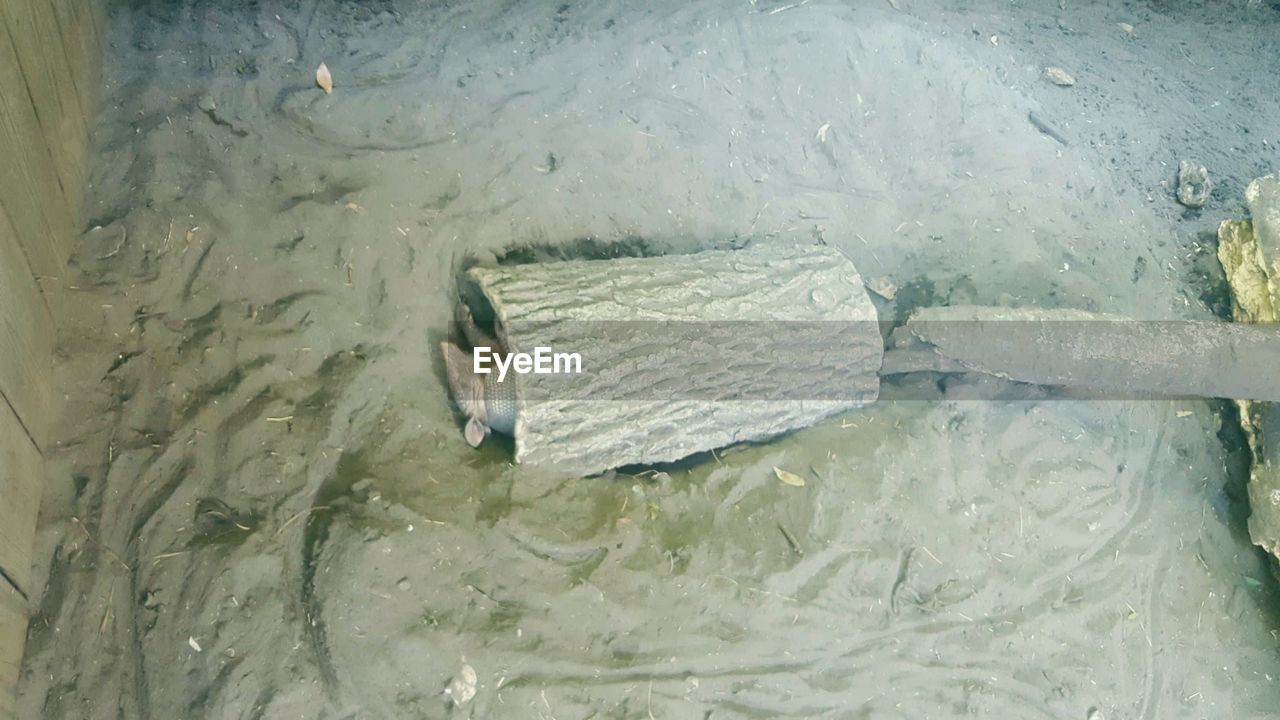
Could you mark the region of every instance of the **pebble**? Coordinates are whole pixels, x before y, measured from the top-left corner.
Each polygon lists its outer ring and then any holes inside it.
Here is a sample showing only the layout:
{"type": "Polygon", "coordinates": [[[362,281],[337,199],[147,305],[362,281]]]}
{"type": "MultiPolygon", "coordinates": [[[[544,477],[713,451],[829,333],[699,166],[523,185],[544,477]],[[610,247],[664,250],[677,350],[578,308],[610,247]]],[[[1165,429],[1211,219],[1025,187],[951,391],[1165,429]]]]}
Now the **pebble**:
{"type": "Polygon", "coordinates": [[[458,673],[450,682],[445,692],[455,706],[463,705],[472,699],[476,694],[476,688],[478,679],[476,671],[468,664],[464,663],[458,673]]]}
{"type": "Polygon", "coordinates": [[[1044,72],[1044,78],[1048,81],[1058,86],[1066,87],[1073,86],[1076,82],[1073,76],[1063,69],[1058,67],[1047,67],[1044,72]]]}
{"type": "Polygon", "coordinates": [[[870,280],[865,283],[868,290],[877,295],[887,300],[891,301],[895,299],[898,288],[888,277],[881,276],[870,280]]]}
{"type": "Polygon", "coordinates": [[[1192,161],[1182,160],[1179,167],[1177,195],[1178,202],[1189,208],[1201,208],[1208,200],[1213,187],[1207,169],[1204,165],[1192,161]]]}

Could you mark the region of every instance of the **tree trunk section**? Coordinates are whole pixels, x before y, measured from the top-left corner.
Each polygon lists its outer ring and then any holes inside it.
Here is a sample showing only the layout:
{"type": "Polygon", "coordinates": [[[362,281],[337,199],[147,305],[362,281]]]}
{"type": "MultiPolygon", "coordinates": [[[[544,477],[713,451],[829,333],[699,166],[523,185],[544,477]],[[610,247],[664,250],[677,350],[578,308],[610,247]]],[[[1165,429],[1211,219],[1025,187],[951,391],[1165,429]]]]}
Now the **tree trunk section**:
{"type": "Polygon", "coordinates": [[[876,400],[883,347],[875,310],[856,269],[845,256],[826,246],[757,245],[740,251],[709,251],[692,255],[544,263],[469,270],[468,276],[491,306],[498,338],[511,353],[578,353],[582,373],[521,374],[516,379],[519,402],[515,431],[516,462],[556,467],[567,472],[590,474],[621,466],[668,462],[736,443],[767,439],[876,400]]]}

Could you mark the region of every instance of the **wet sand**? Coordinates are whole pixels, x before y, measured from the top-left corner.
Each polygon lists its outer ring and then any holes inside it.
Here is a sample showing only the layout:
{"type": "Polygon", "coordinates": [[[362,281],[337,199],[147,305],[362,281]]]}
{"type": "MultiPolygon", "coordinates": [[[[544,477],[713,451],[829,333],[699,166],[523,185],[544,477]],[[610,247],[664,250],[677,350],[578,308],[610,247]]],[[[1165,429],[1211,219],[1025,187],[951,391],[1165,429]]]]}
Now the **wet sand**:
{"type": "Polygon", "coordinates": [[[136,3],[114,7],[89,202],[93,219],[77,247],[56,358],[62,404],[37,546],[39,599],[21,689],[22,717],[249,717],[774,718],[778,717],[1267,718],[1279,707],[1276,585],[1244,532],[1243,456],[1224,404],[1197,402],[986,402],[974,380],[952,379],[944,402],[886,401],[783,439],[661,474],[585,479],[511,466],[502,444],[466,447],[432,349],[450,318],[450,275],[466,255],[490,258],[520,246],[642,238],[650,249],[680,251],[736,240],[820,239],[846,252],[865,275],[897,284],[899,305],[970,303],[1072,307],[1144,318],[1207,319],[1227,309],[1211,234],[1220,219],[1242,215],[1241,187],[1273,163],[1280,136],[1280,13],[1245,3],[1085,6],[1033,3],[1010,16],[1007,3],[790,3],[525,4],[472,3],[136,3]],[[1175,204],[1171,182],[1182,157],[1206,162],[1219,187],[1201,212],[1175,204]],[[452,709],[443,691],[465,663],[478,675],[475,699],[452,709]],[[1046,64],[1067,68],[1078,84],[1062,89],[1041,79],[1046,64]],[[773,466],[807,474],[804,489],[778,483],[773,466]],[[334,72],[331,96],[312,82],[320,61],[334,72]]]}

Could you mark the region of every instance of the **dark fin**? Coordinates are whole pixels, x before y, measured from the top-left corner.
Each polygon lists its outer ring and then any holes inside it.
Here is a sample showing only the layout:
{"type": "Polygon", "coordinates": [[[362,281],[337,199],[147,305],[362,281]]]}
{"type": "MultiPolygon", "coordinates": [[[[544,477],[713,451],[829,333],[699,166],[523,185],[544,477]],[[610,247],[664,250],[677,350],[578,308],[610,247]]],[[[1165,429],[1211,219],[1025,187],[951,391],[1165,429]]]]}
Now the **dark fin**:
{"type": "Polygon", "coordinates": [[[486,347],[495,353],[500,352],[500,347],[497,341],[479,327],[469,306],[464,301],[459,301],[456,306],[455,318],[462,333],[471,348],[486,347]]]}
{"type": "Polygon", "coordinates": [[[484,398],[483,381],[474,374],[472,367],[473,363],[471,355],[451,342],[441,342],[440,347],[445,360],[450,393],[459,409],[470,418],[484,417],[484,398]]]}

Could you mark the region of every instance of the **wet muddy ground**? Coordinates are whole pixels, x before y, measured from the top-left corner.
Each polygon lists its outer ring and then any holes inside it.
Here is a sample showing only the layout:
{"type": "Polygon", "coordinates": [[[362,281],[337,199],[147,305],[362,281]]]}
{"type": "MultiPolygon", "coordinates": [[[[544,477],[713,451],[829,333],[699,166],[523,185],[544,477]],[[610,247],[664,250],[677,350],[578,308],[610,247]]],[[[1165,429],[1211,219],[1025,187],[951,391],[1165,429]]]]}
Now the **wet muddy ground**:
{"type": "Polygon", "coordinates": [[[76,250],[56,362],[63,402],[38,541],[40,594],[19,699],[25,717],[476,718],[1267,718],[1280,703],[1276,585],[1244,533],[1243,457],[1225,405],[1197,401],[985,402],[979,379],[950,378],[944,402],[912,402],[910,387],[886,388],[886,401],[779,440],[660,472],[585,479],[513,466],[502,444],[465,445],[432,348],[450,319],[450,276],[462,258],[587,238],[679,252],[726,240],[820,239],[845,251],[865,275],[897,284],[899,306],[952,302],[1073,307],[1145,318],[1210,318],[1226,309],[1210,231],[1242,211],[1242,184],[1273,166],[1280,137],[1280,12],[1252,3],[757,3],[264,2],[139,2],[114,5],[90,201],[93,218],[76,250]],[[1218,185],[1208,207],[1190,212],[1173,201],[1172,178],[1184,156],[1206,162],[1218,185]],[[444,691],[466,665],[475,670],[475,696],[456,708],[444,691]],[[1045,83],[1045,65],[1068,69],[1075,87],[1045,83]],[[333,71],[332,95],[314,87],[320,61],[333,71]],[[804,488],[779,483],[774,466],[804,474],[804,488]]]}

